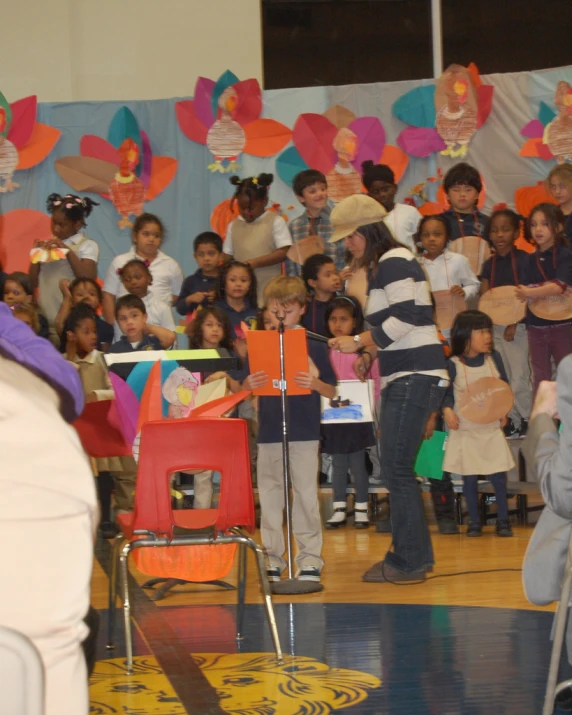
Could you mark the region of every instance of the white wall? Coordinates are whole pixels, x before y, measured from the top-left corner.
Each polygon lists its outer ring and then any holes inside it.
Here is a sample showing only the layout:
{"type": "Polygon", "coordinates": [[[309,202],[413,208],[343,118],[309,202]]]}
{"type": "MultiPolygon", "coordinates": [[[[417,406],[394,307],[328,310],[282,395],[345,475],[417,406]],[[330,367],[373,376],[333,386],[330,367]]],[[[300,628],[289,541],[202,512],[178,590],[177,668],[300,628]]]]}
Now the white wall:
{"type": "Polygon", "coordinates": [[[122,100],[166,98],[192,95],[196,78],[201,75],[215,79],[226,69],[230,69],[242,79],[256,77],[262,84],[262,49],[260,0],[0,0],[0,15],[2,27],[2,61],[0,67],[0,90],[9,101],[35,93],[41,101],[122,100]]]}

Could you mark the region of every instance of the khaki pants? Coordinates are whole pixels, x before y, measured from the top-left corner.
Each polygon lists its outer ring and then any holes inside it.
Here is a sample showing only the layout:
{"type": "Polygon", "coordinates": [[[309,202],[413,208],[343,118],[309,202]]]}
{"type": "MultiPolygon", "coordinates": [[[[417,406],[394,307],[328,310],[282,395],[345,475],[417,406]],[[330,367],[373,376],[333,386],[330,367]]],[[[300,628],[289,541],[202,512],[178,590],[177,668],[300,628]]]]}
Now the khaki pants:
{"type": "Polygon", "coordinates": [[[522,419],[529,420],[532,403],[532,392],[531,373],[529,361],[529,352],[527,332],[524,324],[518,324],[516,329],[515,338],[511,343],[504,340],[504,326],[493,325],[494,347],[501,355],[511,388],[514,394],[514,404],[509,416],[515,425],[519,427],[522,419]]]}
{"type": "Polygon", "coordinates": [[[122,472],[112,472],[115,489],[116,513],[124,513],[133,511],[134,507],[134,497],[136,485],[137,469],[137,464],[132,456],[119,457],[122,465],[122,472]]]}
{"type": "MultiPolygon", "coordinates": [[[[318,499],[319,441],[290,442],[290,471],[293,493],[292,519],[293,533],[298,549],[295,561],[298,568],[322,568],[323,562],[321,557],[322,543],[322,530],[318,499]]],[[[281,443],[258,444],[258,484],[261,512],[261,536],[271,567],[279,567],[282,571],[288,564],[283,556],[285,551],[284,524],[284,485],[281,443]]]]}
{"type": "Polygon", "coordinates": [[[211,507],[213,490],[212,480],[213,470],[205,470],[194,474],[194,500],[193,507],[196,509],[210,509],[211,507]]]}

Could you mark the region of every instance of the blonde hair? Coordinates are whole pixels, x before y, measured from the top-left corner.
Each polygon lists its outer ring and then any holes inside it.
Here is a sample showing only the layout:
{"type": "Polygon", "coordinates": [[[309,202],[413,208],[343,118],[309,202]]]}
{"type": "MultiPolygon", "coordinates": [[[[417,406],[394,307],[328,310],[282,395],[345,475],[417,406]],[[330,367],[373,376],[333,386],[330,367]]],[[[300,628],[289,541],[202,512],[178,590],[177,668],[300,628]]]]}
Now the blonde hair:
{"type": "Polygon", "coordinates": [[[572,186],[572,165],[568,164],[562,164],[554,167],[549,173],[547,177],[545,182],[547,190],[550,192],[550,183],[554,177],[558,177],[566,183],[572,186]]]}
{"type": "Polygon", "coordinates": [[[263,293],[264,297],[264,304],[267,305],[271,301],[276,301],[282,305],[293,302],[297,302],[300,306],[305,306],[307,299],[307,292],[303,281],[299,277],[283,276],[278,276],[270,281],[265,288],[263,293]]]}

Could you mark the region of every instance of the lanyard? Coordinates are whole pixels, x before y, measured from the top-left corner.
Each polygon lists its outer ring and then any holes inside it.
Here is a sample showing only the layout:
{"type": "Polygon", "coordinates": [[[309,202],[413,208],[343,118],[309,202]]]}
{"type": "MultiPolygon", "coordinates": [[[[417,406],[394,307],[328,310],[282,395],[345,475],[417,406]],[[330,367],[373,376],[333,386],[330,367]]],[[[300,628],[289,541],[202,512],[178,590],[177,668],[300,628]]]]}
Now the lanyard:
{"type": "MultiPolygon", "coordinates": [[[[549,281],[549,280],[540,262],[539,257],[539,251],[537,247],[536,254],[536,260],[537,266],[545,281],[549,281]]],[[[556,244],[553,247],[553,268],[556,269],[556,244]]]]}
{"type": "MultiPolygon", "coordinates": [[[[511,248],[511,261],[513,273],[513,277],[515,286],[519,286],[518,270],[517,272],[516,260],[514,254],[514,250],[515,249],[511,248]]],[[[491,273],[490,288],[492,289],[494,286],[494,281],[495,275],[497,254],[493,254],[491,273]]]]}
{"type": "MultiPolygon", "coordinates": [[[[461,355],[460,361],[463,366],[466,386],[467,392],[470,392],[468,376],[466,366],[466,362],[465,358],[461,355]]],[[[488,365],[492,377],[496,377],[495,376],[491,365],[489,356],[485,356],[485,361],[488,365]]]]}

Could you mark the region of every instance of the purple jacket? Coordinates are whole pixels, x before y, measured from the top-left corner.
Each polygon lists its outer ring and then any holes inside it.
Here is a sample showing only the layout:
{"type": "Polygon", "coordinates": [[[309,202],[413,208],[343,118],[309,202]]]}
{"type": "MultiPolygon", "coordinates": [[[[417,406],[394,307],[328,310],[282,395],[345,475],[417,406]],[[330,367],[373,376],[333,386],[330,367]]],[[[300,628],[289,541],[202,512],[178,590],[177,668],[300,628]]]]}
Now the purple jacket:
{"type": "Polygon", "coordinates": [[[51,386],[59,395],[62,415],[66,421],[73,422],[82,412],[84,405],[83,389],[78,372],[72,364],[67,362],[51,343],[35,334],[26,324],[14,317],[9,307],[5,304],[0,302],[0,355],[22,365],[51,386]]]}

